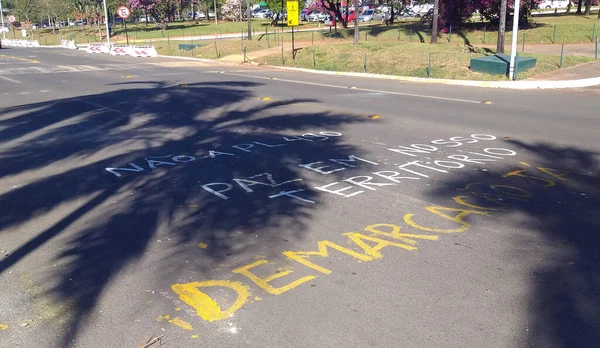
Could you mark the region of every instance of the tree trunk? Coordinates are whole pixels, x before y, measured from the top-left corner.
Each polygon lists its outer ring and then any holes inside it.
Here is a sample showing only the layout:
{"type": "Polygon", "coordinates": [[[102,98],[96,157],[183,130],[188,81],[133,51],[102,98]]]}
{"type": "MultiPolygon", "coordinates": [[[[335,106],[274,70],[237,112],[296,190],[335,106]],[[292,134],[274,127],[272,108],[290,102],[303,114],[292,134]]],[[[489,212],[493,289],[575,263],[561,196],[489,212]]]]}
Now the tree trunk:
{"type": "Polygon", "coordinates": [[[98,13],[97,17],[98,21],[97,19],[98,28],[100,39],[102,39],[102,37],[101,24],[100,26],[101,18],[102,18],[98,13]]]}
{"type": "Polygon", "coordinates": [[[248,28],[248,32],[247,36],[248,40],[252,41],[252,34],[251,17],[251,13],[250,0],[246,0],[246,3],[247,7],[246,12],[248,28]]]}
{"type": "Polygon", "coordinates": [[[578,0],[578,4],[576,14],[581,14],[582,2],[584,0],[578,0]]]}
{"type": "Polygon", "coordinates": [[[506,20],[507,4],[507,0],[501,0],[500,14],[499,23],[498,39],[497,44],[497,48],[496,52],[499,53],[504,53],[505,38],[506,20]]]}
{"type": "Polygon", "coordinates": [[[591,0],[587,0],[585,6],[585,12],[584,14],[586,15],[590,15],[591,7],[591,0]]]}
{"type": "Polygon", "coordinates": [[[436,44],[437,42],[438,28],[438,24],[439,4],[439,0],[434,0],[434,8],[432,26],[432,34],[430,43],[432,44],[436,44]]]}
{"type": "Polygon", "coordinates": [[[358,14],[358,0],[354,0],[355,13],[354,20],[354,33],[353,44],[355,44],[355,45],[359,43],[360,31],[359,33],[358,14]]]}
{"type": "Polygon", "coordinates": [[[394,4],[393,0],[390,0],[390,16],[389,25],[393,25],[394,24],[395,16],[394,8],[394,4]]]}
{"type": "Polygon", "coordinates": [[[342,24],[344,28],[348,28],[349,9],[349,6],[350,0],[346,0],[346,9],[345,7],[346,19],[342,18],[342,24]]]}

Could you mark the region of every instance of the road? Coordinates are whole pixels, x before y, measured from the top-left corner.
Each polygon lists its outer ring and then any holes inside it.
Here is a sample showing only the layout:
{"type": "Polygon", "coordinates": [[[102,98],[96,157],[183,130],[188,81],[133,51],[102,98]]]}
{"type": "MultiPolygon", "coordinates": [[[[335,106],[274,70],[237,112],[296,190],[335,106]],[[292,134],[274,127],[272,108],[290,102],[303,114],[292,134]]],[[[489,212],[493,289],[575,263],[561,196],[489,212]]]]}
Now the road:
{"type": "Polygon", "coordinates": [[[594,347],[600,346],[599,216],[600,196],[598,89],[559,91],[511,91],[324,76],[239,65],[87,54],[79,51],[16,48],[0,50],[0,295],[0,347],[138,347],[143,345],[173,347],[594,347]]]}

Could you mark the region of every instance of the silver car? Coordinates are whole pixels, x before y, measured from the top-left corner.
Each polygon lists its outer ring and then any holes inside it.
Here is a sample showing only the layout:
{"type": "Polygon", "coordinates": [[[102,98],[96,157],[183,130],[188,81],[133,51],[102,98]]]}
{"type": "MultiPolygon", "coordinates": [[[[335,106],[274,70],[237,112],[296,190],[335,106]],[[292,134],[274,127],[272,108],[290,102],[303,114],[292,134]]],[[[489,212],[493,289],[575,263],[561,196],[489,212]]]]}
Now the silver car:
{"type": "Polygon", "coordinates": [[[384,19],[383,13],[376,11],[372,9],[369,9],[362,12],[359,17],[359,21],[362,22],[380,21],[384,19]]]}

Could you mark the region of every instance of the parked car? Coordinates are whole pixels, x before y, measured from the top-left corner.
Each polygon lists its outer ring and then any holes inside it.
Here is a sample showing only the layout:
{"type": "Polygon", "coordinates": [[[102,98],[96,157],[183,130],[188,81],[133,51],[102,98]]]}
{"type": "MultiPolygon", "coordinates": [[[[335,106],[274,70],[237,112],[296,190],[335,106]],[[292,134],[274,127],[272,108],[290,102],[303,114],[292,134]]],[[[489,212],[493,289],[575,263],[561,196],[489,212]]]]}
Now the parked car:
{"type": "Polygon", "coordinates": [[[143,16],[139,17],[139,20],[137,20],[141,23],[151,22],[155,22],[155,18],[149,15],[147,16],[149,17],[143,16]]]}
{"type": "Polygon", "coordinates": [[[369,9],[362,12],[359,17],[359,22],[364,22],[379,21],[383,20],[383,13],[375,11],[374,9],[369,9]]]}
{"type": "Polygon", "coordinates": [[[400,17],[407,18],[418,18],[422,16],[411,9],[413,8],[404,7],[400,13],[400,17]]]}
{"type": "Polygon", "coordinates": [[[420,3],[417,1],[413,1],[412,6],[409,8],[413,11],[418,15],[417,18],[419,18],[424,15],[432,9],[433,9],[433,4],[429,3],[420,3]]]}
{"type": "Polygon", "coordinates": [[[191,19],[198,18],[206,18],[206,17],[205,13],[201,11],[193,13],[194,12],[189,11],[187,14],[187,17],[191,19]]]}
{"type": "Polygon", "coordinates": [[[303,21],[308,21],[308,10],[305,9],[301,11],[300,16],[300,20],[303,21]]]}
{"type": "Polygon", "coordinates": [[[569,2],[568,0],[546,0],[538,4],[538,8],[541,9],[561,8],[565,8],[568,6],[569,2]]]}
{"type": "Polygon", "coordinates": [[[272,16],[272,14],[269,9],[264,9],[262,10],[261,10],[256,13],[252,14],[255,18],[271,18],[272,16]]]}
{"type": "Polygon", "coordinates": [[[320,20],[319,13],[317,12],[313,12],[309,14],[307,18],[309,22],[319,22],[320,20]]]}

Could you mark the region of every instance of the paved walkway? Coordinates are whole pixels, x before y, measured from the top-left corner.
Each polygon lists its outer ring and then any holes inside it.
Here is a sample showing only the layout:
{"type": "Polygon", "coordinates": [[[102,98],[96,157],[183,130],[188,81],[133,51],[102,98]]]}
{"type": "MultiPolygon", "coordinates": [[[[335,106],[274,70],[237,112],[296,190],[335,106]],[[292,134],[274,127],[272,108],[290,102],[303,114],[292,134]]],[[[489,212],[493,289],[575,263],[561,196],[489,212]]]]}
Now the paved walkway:
{"type": "Polygon", "coordinates": [[[553,72],[548,73],[535,76],[530,80],[549,80],[553,81],[568,80],[576,80],[596,77],[600,77],[600,60],[594,62],[558,70],[553,72]]]}

